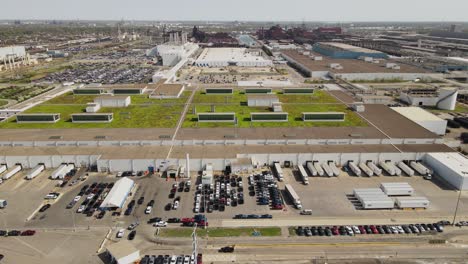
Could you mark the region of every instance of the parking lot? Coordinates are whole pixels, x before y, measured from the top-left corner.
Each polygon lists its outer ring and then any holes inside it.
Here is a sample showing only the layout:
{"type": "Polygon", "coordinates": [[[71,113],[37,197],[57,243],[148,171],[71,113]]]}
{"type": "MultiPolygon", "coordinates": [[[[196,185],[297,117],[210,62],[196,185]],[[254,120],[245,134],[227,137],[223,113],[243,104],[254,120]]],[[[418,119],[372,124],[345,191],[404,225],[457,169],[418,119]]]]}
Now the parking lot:
{"type": "MultiPolygon", "coordinates": [[[[339,177],[309,177],[309,185],[304,185],[299,177],[294,174],[292,169],[288,168],[283,169],[285,179],[284,183],[290,183],[299,196],[301,200],[303,207],[307,209],[312,209],[314,216],[323,217],[376,217],[389,218],[393,217],[406,218],[453,216],[457,201],[458,193],[436,177],[431,181],[423,179],[421,176],[385,176],[361,177],[351,176],[342,169],[339,177]],[[424,196],[428,198],[431,203],[428,209],[424,210],[401,210],[397,209],[389,210],[361,210],[353,205],[349,198],[355,188],[379,188],[381,182],[408,182],[415,190],[414,196],[424,196]]],[[[459,212],[466,212],[468,209],[468,197],[465,193],[461,198],[459,206],[459,212]]],[[[288,214],[299,214],[299,210],[295,209],[289,199],[285,199],[288,209],[288,214]]],[[[280,189],[284,189],[283,185],[280,189]]]]}

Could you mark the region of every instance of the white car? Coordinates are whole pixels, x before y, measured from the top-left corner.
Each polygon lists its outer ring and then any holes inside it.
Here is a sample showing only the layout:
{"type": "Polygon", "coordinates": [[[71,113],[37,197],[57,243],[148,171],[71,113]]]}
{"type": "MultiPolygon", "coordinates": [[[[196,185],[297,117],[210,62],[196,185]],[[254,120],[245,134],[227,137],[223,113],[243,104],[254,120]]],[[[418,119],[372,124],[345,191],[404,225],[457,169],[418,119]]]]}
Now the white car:
{"type": "Polygon", "coordinates": [[[352,228],[355,234],[361,234],[361,233],[358,227],[356,226],[352,226],[352,228]]]}
{"type": "Polygon", "coordinates": [[[92,193],[88,195],[86,199],[89,200],[90,200],[94,197],[94,193],[93,195],[92,193]]]}
{"type": "Polygon", "coordinates": [[[355,234],[354,233],[351,227],[349,226],[347,226],[345,227],[348,234],[349,235],[351,236],[355,234]]]}
{"type": "Polygon", "coordinates": [[[200,184],[197,186],[197,190],[202,190],[202,184],[200,184]]]}
{"type": "Polygon", "coordinates": [[[398,233],[402,234],[406,233],[405,232],[401,226],[396,226],[396,228],[398,232],[398,233]]]}
{"type": "Polygon", "coordinates": [[[77,209],[77,213],[82,213],[85,209],[86,206],[85,205],[82,205],[77,209]]]}
{"type": "Polygon", "coordinates": [[[123,173],[124,172],[119,171],[118,173],[117,171],[116,177],[122,177],[123,173]]]}
{"type": "Polygon", "coordinates": [[[145,214],[151,214],[152,210],[152,207],[151,206],[147,206],[146,211],[145,209],[145,214]]]}
{"type": "Polygon", "coordinates": [[[174,210],[178,209],[179,205],[179,201],[175,201],[173,204],[173,208],[174,210]]]}
{"type": "Polygon", "coordinates": [[[135,222],[133,223],[128,226],[128,230],[132,230],[136,228],[139,224],[138,222],[135,222]]]}
{"type": "Polygon", "coordinates": [[[187,255],[184,256],[183,264],[190,264],[190,257],[187,255]]]}
{"type": "Polygon", "coordinates": [[[390,226],[390,229],[393,234],[398,234],[398,231],[396,227],[394,226],[390,226]]]}
{"type": "Polygon", "coordinates": [[[122,238],[123,237],[125,233],[125,229],[121,229],[117,232],[116,237],[118,238],[122,238]]]}
{"type": "Polygon", "coordinates": [[[186,183],[186,186],[189,187],[191,186],[191,182],[189,179],[186,183]]]}
{"type": "Polygon", "coordinates": [[[177,257],[174,255],[172,257],[171,255],[170,264],[176,264],[177,257]]]}
{"type": "Polygon", "coordinates": [[[78,202],[81,198],[81,196],[79,195],[75,197],[73,201],[76,202],[78,202]]]}
{"type": "Polygon", "coordinates": [[[238,181],[238,186],[241,187],[243,187],[243,182],[241,180],[239,183],[238,181]]]}
{"type": "Polygon", "coordinates": [[[198,213],[200,208],[200,204],[198,203],[196,203],[194,210],[195,213],[198,213]]]}
{"type": "Polygon", "coordinates": [[[161,221],[154,223],[153,226],[158,227],[165,227],[167,226],[167,222],[163,221],[161,221]]]}

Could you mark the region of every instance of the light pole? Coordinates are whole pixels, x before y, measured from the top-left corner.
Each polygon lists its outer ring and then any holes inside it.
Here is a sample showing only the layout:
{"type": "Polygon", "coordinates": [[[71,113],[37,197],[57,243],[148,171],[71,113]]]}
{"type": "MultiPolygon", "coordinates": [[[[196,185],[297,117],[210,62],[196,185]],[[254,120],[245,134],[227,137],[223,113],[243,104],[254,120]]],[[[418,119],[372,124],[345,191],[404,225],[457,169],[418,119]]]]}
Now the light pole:
{"type": "MultiPolygon", "coordinates": [[[[455,210],[453,219],[452,224],[453,227],[455,224],[457,214],[460,200],[462,192],[462,190],[457,191],[459,192],[458,196],[455,210]]],[[[463,178],[461,186],[461,190],[463,188],[464,184],[464,178],[463,178]]]]}

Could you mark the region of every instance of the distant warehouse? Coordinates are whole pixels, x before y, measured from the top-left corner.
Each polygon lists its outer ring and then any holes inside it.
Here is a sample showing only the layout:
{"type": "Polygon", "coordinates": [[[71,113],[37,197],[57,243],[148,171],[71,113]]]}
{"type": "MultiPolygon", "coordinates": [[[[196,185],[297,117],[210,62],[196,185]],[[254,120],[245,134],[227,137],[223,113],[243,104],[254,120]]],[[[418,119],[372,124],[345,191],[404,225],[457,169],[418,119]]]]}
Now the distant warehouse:
{"type": "Polygon", "coordinates": [[[320,42],[313,45],[313,51],[332,58],[339,59],[357,59],[361,57],[382,58],[388,58],[388,55],[382,52],[365,48],[363,48],[347,44],[334,42],[320,42]]]}
{"type": "Polygon", "coordinates": [[[225,67],[229,66],[252,67],[265,67],[274,65],[272,61],[263,57],[261,50],[249,50],[245,48],[205,48],[196,61],[194,65],[201,67],[225,67]]]}

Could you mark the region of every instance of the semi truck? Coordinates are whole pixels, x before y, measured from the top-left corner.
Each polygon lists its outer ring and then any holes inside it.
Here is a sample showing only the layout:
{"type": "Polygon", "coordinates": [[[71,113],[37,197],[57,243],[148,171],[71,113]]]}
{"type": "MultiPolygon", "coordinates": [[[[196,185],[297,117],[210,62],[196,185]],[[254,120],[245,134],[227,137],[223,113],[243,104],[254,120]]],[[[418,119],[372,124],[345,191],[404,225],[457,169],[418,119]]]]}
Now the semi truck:
{"type": "Polygon", "coordinates": [[[302,208],[302,204],[299,197],[295,191],[290,184],[285,184],[285,189],[286,191],[289,195],[293,202],[293,203],[297,209],[301,210],[302,208]]]}
{"type": "Polygon", "coordinates": [[[279,162],[274,162],[274,165],[275,171],[277,175],[279,181],[283,181],[284,178],[282,169],[279,162]]]}

